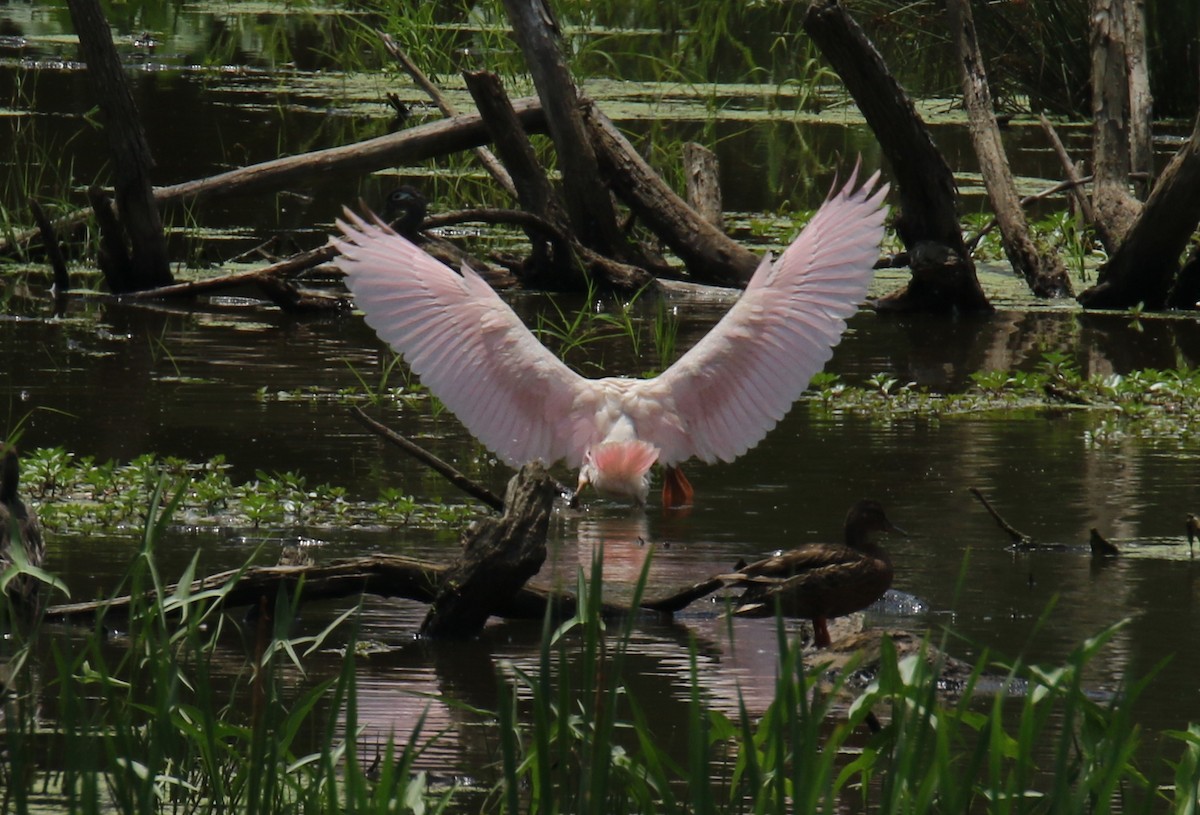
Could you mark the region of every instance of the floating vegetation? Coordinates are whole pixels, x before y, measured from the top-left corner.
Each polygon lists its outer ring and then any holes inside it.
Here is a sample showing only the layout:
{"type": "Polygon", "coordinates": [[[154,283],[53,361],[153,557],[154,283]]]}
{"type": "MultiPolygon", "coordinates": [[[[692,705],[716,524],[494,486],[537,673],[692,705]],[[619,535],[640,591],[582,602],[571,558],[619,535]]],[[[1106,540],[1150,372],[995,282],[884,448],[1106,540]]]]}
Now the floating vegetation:
{"type": "Polygon", "coordinates": [[[305,477],[295,473],[257,472],[253,480],[235,485],[228,474],[229,467],[221,456],[199,463],[147,454],[124,464],[76,455],[61,448],[42,448],[23,457],[22,483],[37,503],[40,520],[50,530],[59,534],[82,534],[140,529],[146,523],[146,511],[160,478],[167,478],[170,493],[183,492],[175,512],[175,521],[192,526],[258,528],[266,526],[319,527],[358,525],[397,525],[430,528],[458,527],[479,511],[472,505],[420,502],[394,488],[385,488],[376,501],[353,501],[345,488],[326,484],[309,485],[305,477]]]}
{"type": "Polygon", "coordinates": [[[1188,444],[1200,442],[1200,371],[1184,368],[1172,370],[1145,369],[1121,374],[1094,374],[1086,377],[1065,354],[1050,351],[1034,371],[980,371],[971,375],[971,386],[961,393],[940,393],[914,383],[903,383],[889,374],[876,374],[861,385],[848,385],[836,375],[823,372],[813,378],[809,405],[832,416],[853,416],[889,421],[904,419],[936,420],[953,416],[1020,412],[1037,413],[1067,409],[1085,411],[1093,417],[1093,425],[1084,433],[1088,444],[1104,445],[1132,438],[1188,444]]]}

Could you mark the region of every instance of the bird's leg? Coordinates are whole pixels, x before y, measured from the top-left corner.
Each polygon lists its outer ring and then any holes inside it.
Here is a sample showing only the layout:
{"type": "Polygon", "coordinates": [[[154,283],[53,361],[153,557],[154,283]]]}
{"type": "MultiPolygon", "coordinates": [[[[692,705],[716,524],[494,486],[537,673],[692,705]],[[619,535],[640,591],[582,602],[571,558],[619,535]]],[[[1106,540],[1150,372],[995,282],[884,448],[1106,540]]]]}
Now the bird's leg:
{"type": "Polygon", "coordinates": [[[665,473],[662,496],[663,507],[670,508],[689,506],[693,503],[694,491],[690,483],[679,467],[667,465],[665,469],[665,473]]]}
{"type": "Polygon", "coordinates": [[[812,622],[814,630],[814,646],[818,648],[828,648],[831,644],[831,638],[828,631],[826,618],[823,615],[812,618],[812,622]]]}

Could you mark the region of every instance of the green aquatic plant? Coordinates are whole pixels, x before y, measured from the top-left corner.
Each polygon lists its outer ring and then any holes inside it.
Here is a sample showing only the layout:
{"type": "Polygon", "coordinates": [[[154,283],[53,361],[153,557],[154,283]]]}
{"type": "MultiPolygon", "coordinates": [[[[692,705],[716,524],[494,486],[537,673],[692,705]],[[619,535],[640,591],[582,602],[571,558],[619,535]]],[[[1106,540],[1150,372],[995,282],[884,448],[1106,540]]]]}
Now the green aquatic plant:
{"type": "Polygon", "coordinates": [[[940,392],[911,383],[901,384],[893,375],[883,372],[868,377],[863,385],[851,385],[835,375],[819,374],[813,378],[807,404],[832,416],[852,416],[887,422],[902,420],[941,420],[953,417],[1005,412],[1034,415],[1041,411],[1070,409],[1080,411],[1090,419],[1091,426],[1083,432],[1089,443],[1105,443],[1130,437],[1181,444],[1200,444],[1200,425],[1192,418],[1200,414],[1200,371],[1187,368],[1171,370],[1144,369],[1123,375],[1096,374],[1085,378],[1077,362],[1065,352],[1046,352],[1033,371],[981,371],[970,375],[971,386],[960,392],[940,392]]]}
{"type": "Polygon", "coordinates": [[[310,484],[303,474],[257,472],[254,479],[239,484],[230,479],[229,466],[222,455],[201,463],[147,454],[126,463],[77,456],[59,447],[30,450],[24,457],[22,479],[31,498],[37,501],[40,518],[45,527],[58,535],[89,534],[99,531],[113,533],[140,527],[145,521],[145,507],[160,478],[167,476],[177,481],[179,491],[177,513],[186,517],[189,525],[260,528],[266,526],[332,527],[348,523],[393,524],[431,528],[455,528],[466,522],[476,510],[472,505],[443,500],[420,503],[413,500],[403,501],[385,491],[377,501],[357,500],[341,485],[310,484]]]}

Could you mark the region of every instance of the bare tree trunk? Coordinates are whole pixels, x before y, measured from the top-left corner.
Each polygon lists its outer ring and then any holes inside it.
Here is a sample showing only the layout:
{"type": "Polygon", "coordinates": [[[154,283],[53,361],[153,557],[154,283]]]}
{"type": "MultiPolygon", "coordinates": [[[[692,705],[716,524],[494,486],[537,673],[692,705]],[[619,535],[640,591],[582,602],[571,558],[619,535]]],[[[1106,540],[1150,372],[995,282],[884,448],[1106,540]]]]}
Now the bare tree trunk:
{"type": "Polygon", "coordinates": [[[1126,6],[1127,40],[1126,59],[1129,82],[1130,148],[1131,164],[1139,199],[1145,200],[1153,187],[1154,174],[1152,134],[1153,108],[1146,49],[1146,19],[1145,0],[1124,0],[1126,6]]]}
{"type": "Polygon", "coordinates": [[[888,71],[880,54],[837,0],[813,0],[804,18],[803,27],[838,73],[875,134],[890,165],[901,203],[894,227],[908,250],[913,276],[906,288],[880,299],[876,305],[884,310],[987,312],[993,309],[980,287],[961,234],[956,211],[956,190],[953,175],[908,96],[888,71]]]}
{"type": "Polygon", "coordinates": [[[172,284],[164,234],[151,183],[151,173],[154,163],[123,68],[112,41],[112,35],[98,0],[68,0],[68,6],[88,69],[88,74],[96,88],[106,136],[114,163],[114,182],[121,227],[130,240],[132,250],[128,268],[116,269],[108,281],[115,293],[172,284]]]}
{"type": "Polygon", "coordinates": [[[723,230],[723,216],[722,195],[719,180],[719,162],[715,153],[702,145],[694,142],[688,142],[683,145],[683,159],[685,171],[687,202],[706,221],[723,230]]]}
{"type": "Polygon", "coordinates": [[[955,44],[962,74],[964,100],[969,116],[969,129],[989,196],[1001,233],[1004,250],[1014,270],[1024,278],[1033,293],[1040,297],[1066,297],[1072,294],[1070,282],[1065,268],[1055,255],[1041,255],[1028,235],[1028,227],[1005,152],[999,128],[995,120],[994,109],[968,0],[946,0],[952,38],[955,44]]]}
{"type": "Polygon", "coordinates": [[[1097,219],[1096,226],[1100,239],[1110,253],[1115,251],[1132,225],[1140,206],[1129,190],[1129,177],[1132,169],[1130,145],[1130,119],[1131,113],[1126,10],[1133,6],[1133,0],[1091,0],[1091,29],[1095,181],[1093,187],[1093,206],[1097,219]]]}
{"type": "Polygon", "coordinates": [[[1190,138],[1164,170],[1150,197],[1119,247],[1100,271],[1097,285],[1081,293],[1078,299],[1085,306],[1095,308],[1127,308],[1142,302],[1149,310],[1161,309],[1166,305],[1184,250],[1200,219],[1200,195],[1195,194],[1200,187],[1200,118],[1197,118],[1190,138]]]}
{"type": "Polygon", "coordinates": [[[567,212],[577,237],[585,245],[602,254],[624,260],[634,260],[628,244],[620,233],[612,200],[600,177],[596,157],[582,121],[577,90],[560,48],[558,27],[546,0],[503,0],[517,40],[524,54],[533,80],[543,104],[550,133],[555,145],[567,212]]]}

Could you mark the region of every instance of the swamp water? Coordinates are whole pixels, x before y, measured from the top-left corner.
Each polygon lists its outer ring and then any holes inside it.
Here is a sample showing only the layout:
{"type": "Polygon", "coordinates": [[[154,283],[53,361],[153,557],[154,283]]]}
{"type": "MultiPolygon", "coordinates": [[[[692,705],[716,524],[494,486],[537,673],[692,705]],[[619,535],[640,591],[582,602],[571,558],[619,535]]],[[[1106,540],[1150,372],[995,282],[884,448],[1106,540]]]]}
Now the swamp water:
{"type": "MultiPolygon", "coordinates": [[[[668,517],[601,502],[557,514],[551,530],[551,561],[540,581],[571,586],[601,546],[608,597],[628,596],[650,552],[649,594],[674,589],[779,548],[839,537],[844,512],[858,497],[876,497],[912,536],[887,541],[897,565],[896,588],[921,599],[921,612],[870,616],[867,623],[926,633],[964,660],[987,652],[1057,666],[1080,642],[1120,619],[1131,618],[1089,670],[1088,685],[1103,696],[1171,659],[1139,702],[1137,719],[1154,732],[1200,720],[1195,583],[1200,570],[1183,537],[1183,515],[1196,508],[1196,444],[1171,437],[1096,436],[1101,417],[1070,409],[924,419],[830,414],[809,397],[765,441],[735,464],[689,469],[699,500],[689,515],[668,517]],[[967,488],[981,489],[1014,525],[1057,550],[1016,555],[967,488]],[[1094,525],[1125,550],[1115,562],[1093,562],[1085,542],[1094,525]]],[[[10,279],[0,329],[0,385],[10,426],[26,415],[23,448],[60,447],[80,455],[125,462],[150,452],[196,461],[223,455],[234,483],[286,471],[368,501],[397,488],[424,504],[465,503],[451,488],[367,434],[332,393],[383,380],[390,358],[357,316],[296,319],[235,299],[195,308],[74,304],[65,318],[52,319],[10,279]]],[[[419,108],[420,96],[398,79],[344,75],[301,62],[267,71],[250,56],[263,46],[262,31],[231,10],[222,15],[122,21],[117,33],[132,60],[134,39],[147,26],[177,31],[133,73],[162,184],[385,131],[383,92],[394,89],[419,108]],[[216,31],[240,31],[245,62],[201,69],[177,55],[209,41],[216,31]]],[[[975,370],[1035,369],[1047,351],[1065,352],[1087,371],[1116,372],[1200,364],[1200,330],[1193,319],[1143,319],[1048,309],[1011,310],[978,320],[857,316],[828,369],[857,385],[876,375],[957,391],[975,370]]],[[[452,701],[494,709],[497,672],[536,663],[541,625],[497,622],[478,644],[432,645],[412,639],[425,609],[415,604],[365,599],[360,637],[379,647],[358,663],[360,745],[365,758],[392,733],[402,740],[426,711],[425,733],[439,733],[418,766],[473,775],[496,761],[495,735],[452,701]]],[[[62,6],[16,3],[0,12],[8,24],[0,78],[9,109],[0,131],[16,162],[5,167],[5,206],[23,206],[20,183],[39,191],[70,173],[87,183],[104,165],[102,139],[81,117],[92,106],[86,79],[73,59],[62,6]]],[[[770,701],[778,653],[772,621],[726,619],[718,602],[688,608],[671,624],[648,622],[636,627],[629,658],[651,730],[668,745],[686,735],[690,644],[696,641],[701,684],[714,705],[733,712],[739,691],[755,713],[770,701]]],[[[873,138],[843,109],[808,123],[756,109],[763,95],[711,126],[724,165],[726,204],[745,214],[740,236],[754,241],[758,223],[779,226],[764,210],[819,201],[833,156],[860,154],[873,167],[873,138]]],[[[176,233],[197,265],[234,256],[272,233],[317,242],[340,205],[414,179],[447,208],[471,177],[425,168],[404,168],[376,179],[333,178],[276,198],[209,202],[181,220],[204,227],[176,233]]],[[[167,580],[179,575],[197,550],[202,573],[239,566],[261,545],[265,561],[300,537],[319,561],[381,550],[446,562],[458,551],[453,530],[325,524],[207,529],[181,521],[157,552],[167,580]]],[[[109,593],[139,547],[135,529],[49,537],[48,566],[81,600],[109,593]]],[[[373,414],[499,490],[508,476],[450,417],[419,401],[369,408],[373,414]]],[[[707,99],[686,95],[689,106],[639,100],[620,120],[637,131],[667,108],[679,117],[661,124],[674,134],[703,133],[707,99]]],[[[647,366],[619,339],[589,347],[589,356],[610,373],[633,373],[647,366]]],[[[679,302],[681,349],[696,341],[720,314],[715,307],[679,302]]],[[[306,606],[297,626],[320,631],[347,603],[306,606]]],[[[968,170],[964,135],[944,126],[938,140],[961,169],[968,170]]],[[[995,273],[983,282],[1001,305],[1015,303],[1013,282],[995,273]]],[[[313,678],[336,673],[340,657],[323,651],[309,667],[313,678]]],[[[542,297],[520,296],[516,305],[527,317],[547,308],[542,297]]],[[[1026,156],[1029,176],[1052,172],[1045,153],[1026,156]]],[[[230,674],[242,670],[242,653],[230,650],[230,674]]],[[[1023,139],[1031,131],[1014,126],[1008,138],[1023,139]]],[[[898,283],[882,279],[876,295],[898,283]]]]}

